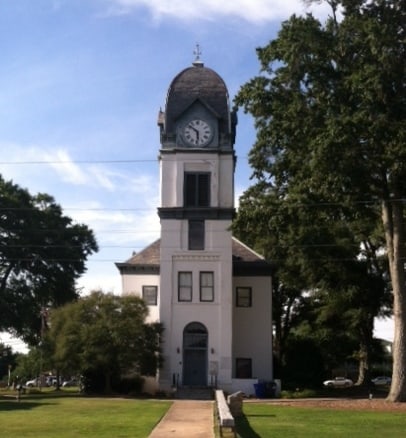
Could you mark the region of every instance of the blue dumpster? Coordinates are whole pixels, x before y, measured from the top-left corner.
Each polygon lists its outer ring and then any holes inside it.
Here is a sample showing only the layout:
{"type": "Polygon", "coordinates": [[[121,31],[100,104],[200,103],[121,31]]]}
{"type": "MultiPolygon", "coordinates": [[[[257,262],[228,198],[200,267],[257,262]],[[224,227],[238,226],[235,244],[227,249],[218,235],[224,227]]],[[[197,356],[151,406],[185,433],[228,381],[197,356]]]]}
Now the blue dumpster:
{"type": "Polygon", "coordinates": [[[261,382],[257,382],[259,383],[254,384],[254,388],[256,397],[259,398],[265,398],[266,394],[266,384],[261,382]]]}

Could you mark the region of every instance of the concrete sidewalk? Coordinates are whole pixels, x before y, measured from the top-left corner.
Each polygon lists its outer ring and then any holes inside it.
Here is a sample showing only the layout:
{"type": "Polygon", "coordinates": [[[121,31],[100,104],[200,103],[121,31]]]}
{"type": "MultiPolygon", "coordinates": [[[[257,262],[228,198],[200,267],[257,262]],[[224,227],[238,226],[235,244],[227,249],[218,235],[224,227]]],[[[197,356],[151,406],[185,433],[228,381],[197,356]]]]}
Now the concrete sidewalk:
{"type": "Polygon", "coordinates": [[[175,400],[171,407],[149,436],[149,438],[169,438],[173,437],[180,438],[214,438],[214,424],[213,417],[214,401],[175,400]]]}

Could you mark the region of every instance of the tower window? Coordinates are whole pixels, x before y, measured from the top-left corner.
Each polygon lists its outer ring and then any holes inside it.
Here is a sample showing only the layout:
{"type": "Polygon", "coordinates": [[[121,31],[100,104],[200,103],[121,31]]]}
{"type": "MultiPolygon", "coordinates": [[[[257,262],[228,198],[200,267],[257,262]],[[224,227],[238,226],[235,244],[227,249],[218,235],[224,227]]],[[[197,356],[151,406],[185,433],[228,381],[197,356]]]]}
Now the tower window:
{"type": "Polygon", "coordinates": [[[210,173],[202,172],[186,172],[184,175],[184,207],[208,207],[210,204],[210,173]]]}
{"type": "Polygon", "coordinates": [[[186,301],[188,302],[192,301],[192,272],[179,272],[178,275],[178,300],[181,301],[186,301]]]}
{"type": "Polygon", "coordinates": [[[205,246],[205,224],[204,220],[189,220],[189,227],[188,246],[189,250],[204,250],[205,246]]]}
{"type": "Polygon", "coordinates": [[[200,301],[204,301],[206,302],[211,301],[209,302],[214,301],[214,273],[212,272],[200,272],[200,301]]]}

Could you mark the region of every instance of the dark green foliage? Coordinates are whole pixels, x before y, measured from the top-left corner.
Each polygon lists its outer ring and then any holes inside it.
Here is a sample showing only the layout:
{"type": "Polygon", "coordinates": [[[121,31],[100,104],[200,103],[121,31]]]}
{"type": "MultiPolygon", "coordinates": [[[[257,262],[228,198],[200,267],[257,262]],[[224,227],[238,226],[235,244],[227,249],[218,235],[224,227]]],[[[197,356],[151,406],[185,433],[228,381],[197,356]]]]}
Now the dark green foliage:
{"type": "Polygon", "coordinates": [[[155,376],[158,369],[162,367],[163,363],[163,357],[156,353],[160,351],[156,349],[162,341],[163,327],[161,323],[152,323],[150,324],[144,324],[143,328],[144,332],[142,338],[142,344],[138,347],[144,352],[140,359],[139,370],[140,374],[144,376],[155,376]]]}
{"type": "Polygon", "coordinates": [[[79,297],[74,282],[86,271],[85,263],[88,257],[98,249],[93,233],[87,226],[74,223],[71,218],[64,215],[60,206],[56,204],[53,198],[46,194],[31,195],[28,191],[10,182],[5,181],[0,177],[0,329],[11,332],[30,344],[34,345],[38,343],[41,335],[41,309],[51,307],[57,307],[79,297]]]}
{"type": "Polygon", "coordinates": [[[140,376],[135,375],[131,377],[122,377],[117,383],[113,385],[113,390],[121,394],[130,395],[141,394],[144,379],[140,376]]]}
{"type": "Polygon", "coordinates": [[[48,369],[49,363],[49,355],[44,355],[39,347],[32,347],[27,354],[22,354],[17,357],[16,366],[12,372],[13,377],[19,377],[23,382],[40,376],[42,371],[48,369]]]}
{"type": "Polygon", "coordinates": [[[14,353],[13,352],[11,347],[4,344],[0,343],[0,380],[8,381],[8,376],[9,366],[11,367],[10,370],[14,370],[18,354],[14,353]]]}
{"type": "Polygon", "coordinates": [[[46,339],[50,347],[53,362],[58,369],[67,374],[78,375],[85,374],[86,386],[93,390],[99,389],[101,385],[106,393],[112,392],[114,386],[122,376],[135,375],[155,375],[162,361],[160,344],[163,329],[160,324],[149,324],[145,322],[148,312],[147,306],[141,298],[132,295],[120,296],[96,291],[88,296],[82,298],[75,302],[55,310],[51,313],[52,323],[46,339]],[[103,376],[104,382],[100,382],[99,376],[103,376]]]}
{"type": "Polygon", "coordinates": [[[325,373],[324,363],[320,346],[316,344],[314,340],[310,338],[292,337],[287,345],[285,356],[285,364],[282,369],[282,373],[280,377],[284,385],[284,389],[307,388],[315,388],[320,387],[325,373]]]}
{"type": "Polygon", "coordinates": [[[404,369],[406,361],[406,278],[404,270],[405,240],[403,200],[406,196],[406,162],[405,25],[406,3],[400,0],[330,1],[334,14],[323,24],[312,16],[300,17],[293,16],[283,24],[277,38],[257,51],[262,73],[242,87],[234,102],[254,117],[258,137],[248,157],[253,170],[254,184],[243,196],[234,229],[237,234],[274,262],[274,310],[276,353],[282,362],[290,330],[302,327],[307,318],[312,331],[318,330],[322,340],[324,330],[344,330],[359,342],[358,351],[354,352],[360,362],[360,382],[364,378],[362,374],[369,366],[374,316],[389,314],[392,304],[390,292],[394,295],[395,320],[394,367],[398,381],[390,398],[398,401],[406,399],[406,382],[404,369]],[[343,20],[337,21],[335,13],[340,8],[343,12],[343,20]]]}

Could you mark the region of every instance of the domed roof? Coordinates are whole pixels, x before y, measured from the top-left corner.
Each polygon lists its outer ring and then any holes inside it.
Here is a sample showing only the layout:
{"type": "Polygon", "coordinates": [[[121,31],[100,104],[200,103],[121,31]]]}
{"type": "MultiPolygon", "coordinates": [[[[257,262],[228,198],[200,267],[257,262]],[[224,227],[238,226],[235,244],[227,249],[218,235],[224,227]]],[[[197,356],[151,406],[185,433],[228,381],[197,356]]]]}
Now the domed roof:
{"type": "Polygon", "coordinates": [[[226,131],[229,124],[229,98],[227,89],[225,83],[221,77],[213,70],[204,66],[200,61],[193,62],[193,66],[185,69],[178,74],[173,80],[169,88],[167,96],[165,114],[165,127],[167,133],[173,132],[176,119],[197,100],[207,107],[219,120],[220,125],[219,128],[226,131]]]}

